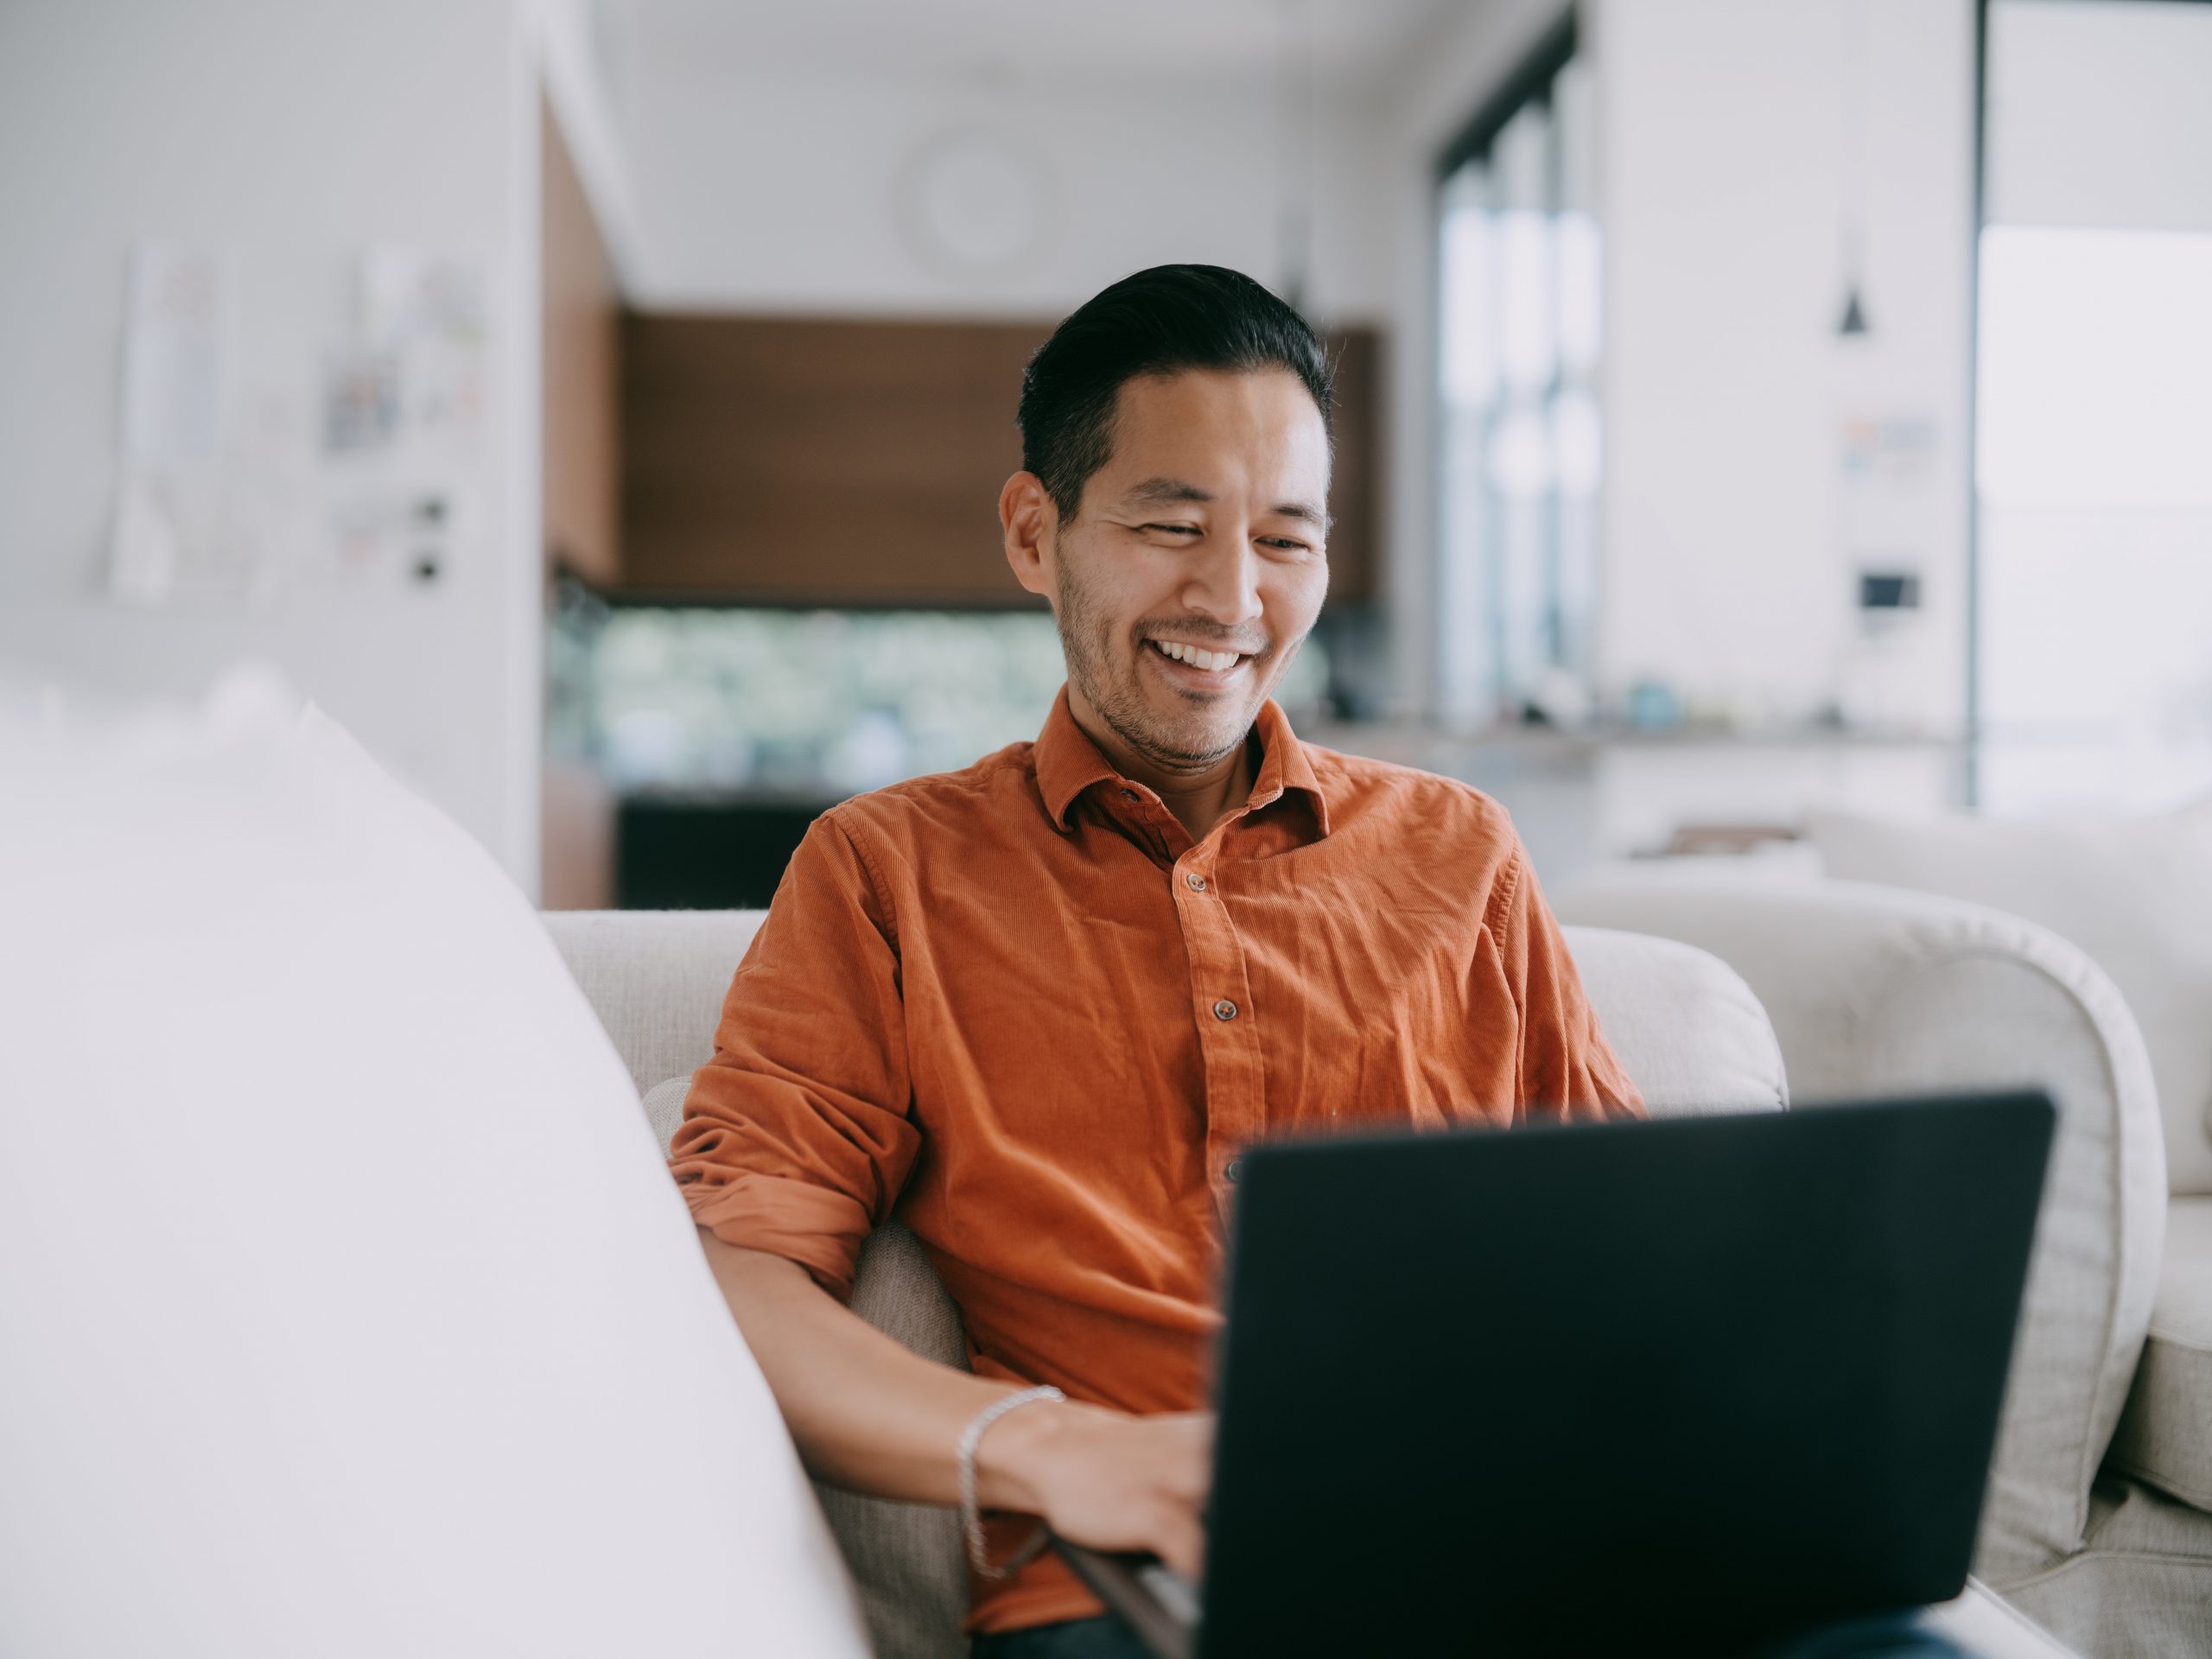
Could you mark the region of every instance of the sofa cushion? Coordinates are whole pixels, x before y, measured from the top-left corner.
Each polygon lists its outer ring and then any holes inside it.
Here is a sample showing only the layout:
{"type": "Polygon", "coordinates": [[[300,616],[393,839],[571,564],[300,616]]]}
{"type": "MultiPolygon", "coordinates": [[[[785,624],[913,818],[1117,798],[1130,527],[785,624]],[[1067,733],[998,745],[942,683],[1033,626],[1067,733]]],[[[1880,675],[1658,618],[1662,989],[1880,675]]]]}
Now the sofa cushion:
{"type": "MultiPolygon", "coordinates": [[[[947,1509],[870,1497],[824,1486],[817,1492],[856,1583],[877,1659],[962,1659],[968,1649],[963,1629],[968,1610],[969,1584],[957,1513],[947,1509]]],[[[964,1370],[968,1365],[964,1335],[957,1309],[935,1273],[918,1239],[893,1219],[873,1230],[861,1249],[850,1305],[853,1311],[922,1357],[964,1370]]]]}
{"type": "Polygon", "coordinates": [[[722,1307],[623,1068],[523,898],[469,836],[383,774],[331,723],[251,686],[227,692],[211,721],[0,727],[0,1272],[1,1653],[418,1656],[730,1653],[861,1656],[865,1637],[841,1564],[762,1378],[722,1307]]]}
{"type": "Polygon", "coordinates": [[[689,1090],[691,1073],[688,1072],[668,1078],[647,1090],[642,1103],[646,1120],[664,1157],[668,1152],[675,1132],[681,1125],[683,1107],[689,1090]]]}
{"type": "Polygon", "coordinates": [[[1965,1591],[1953,1600],[1929,1609],[1924,1616],[1926,1624],[1977,1659],[2076,1659],[2075,1652],[1985,1586],[1970,1579],[1965,1591]]]}
{"type": "Polygon", "coordinates": [[[1566,926],[1562,931],[1601,1028],[1655,1118],[1782,1108],[1789,1098],[1782,1052],[1764,1009],[1740,976],[1714,956],[1680,941],[1596,927],[1566,926]]]}
{"type": "Polygon", "coordinates": [[[2173,1499],[2133,1478],[2109,1471],[2098,1479],[2085,1548],[2046,1572],[2001,1586],[2005,1599],[2084,1655],[2110,1659],[2200,1659],[2212,1653],[2212,1515],[2173,1499]]]}
{"type": "Polygon", "coordinates": [[[2164,1123],[2170,1188],[2177,1193],[2212,1194],[2212,803],[2158,816],[2099,821],[2015,823],[1954,817],[1920,821],[1884,820],[1832,812],[1815,813],[1811,825],[1826,868],[1831,875],[1944,893],[2027,918],[2073,942],[2110,975],[2136,1018],[2150,1054],[2164,1123]]]}
{"type": "Polygon", "coordinates": [[[2212,1510],[2212,1198],[2176,1198],[2168,1212],[2166,1248],[2144,1353],[2129,1400],[2110,1450],[2109,1462],[2201,1510],[2212,1510]]]}

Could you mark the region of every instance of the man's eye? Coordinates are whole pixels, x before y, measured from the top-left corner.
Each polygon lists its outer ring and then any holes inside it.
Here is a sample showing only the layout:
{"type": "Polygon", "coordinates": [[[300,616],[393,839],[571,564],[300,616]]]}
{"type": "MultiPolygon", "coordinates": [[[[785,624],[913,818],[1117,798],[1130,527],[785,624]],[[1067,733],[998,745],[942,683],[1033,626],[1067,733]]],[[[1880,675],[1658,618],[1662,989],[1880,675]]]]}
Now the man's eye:
{"type": "Polygon", "coordinates": [[[1293,538],[1282,537],[1261,537],[1263,544],[1281,550],[1300,551],[1311,551],[1310,543],[1293,538]]]}
{"type": "Polygon", "coordinates": [[[1160,531],[1172,534],[1194,536],[1199,533],[1198,526],[1180,524],[1149,524],[1141,526],[1141,530],[1147,531],[1160,531]]]}

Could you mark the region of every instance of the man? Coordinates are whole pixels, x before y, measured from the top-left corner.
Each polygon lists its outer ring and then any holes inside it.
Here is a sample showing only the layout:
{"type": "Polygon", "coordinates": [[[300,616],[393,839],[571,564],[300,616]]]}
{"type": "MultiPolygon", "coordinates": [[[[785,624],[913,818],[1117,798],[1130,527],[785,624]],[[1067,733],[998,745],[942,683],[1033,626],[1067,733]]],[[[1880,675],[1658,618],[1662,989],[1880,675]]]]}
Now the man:
{"type": "MultiPolygon", "coordinates": [[[[1378,1122],[1436,1127],[1640,1115],[1639,1096],[1605,1044],[1505,811],[1460,783],[1301,745],[1270,696],[1315,621],[1327,588],[1330,383],[1323,352],[1300,318],[1249,278],[1211,266],[1165,266],[1116,283],[1069,317],[1031,362],[1020,401],[1025,462],[1000,497],[1006,555],[1020,583],[1052,601],[1067,659],[1067,686],[1039,737],[975,765],[846,801],[812,825],[727,997],[714,1060],[696,1077],[671,1156],[716,1276],[815,1475],[858,1490],[949,1505],[961,1500],[963,1439],[976,1502],[999,1513],[988,1572],[1043,1520],[1067,1539],[1199,1568],[1210,1441],[1206,1372],[1220,1243],[1244,1145],[1264,1134],[1378,1122]],[[918,1236],[964,1317],[973,1376],[920,1360],[842,1306],[865,1233],[895,1213],[918,1236]],[[991,1414],[1038,1384],[1064,1392],[991,1414]]],[[[1123,1652],[1096,1602],[1049,1554],[1002,1580],[978,1573],[972,1622],[980,1656],[1123,1652]]]]}

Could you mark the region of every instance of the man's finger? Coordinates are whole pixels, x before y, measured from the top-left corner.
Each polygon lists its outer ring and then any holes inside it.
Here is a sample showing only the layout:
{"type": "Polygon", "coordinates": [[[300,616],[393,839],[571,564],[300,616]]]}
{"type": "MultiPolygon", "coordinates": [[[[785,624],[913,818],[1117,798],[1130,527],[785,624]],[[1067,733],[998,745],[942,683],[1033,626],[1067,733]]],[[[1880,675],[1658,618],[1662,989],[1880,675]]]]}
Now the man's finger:
{"type": "Polygon", "coordinates": [[[1172,1522],[1156,1545],[1157,1552],[1164,1562],[1172,1569],[1194,1584],[1202,1580],[1205,1543],[1204,1530],[1194,1518],[1184,1517],[1172,1522]]]}

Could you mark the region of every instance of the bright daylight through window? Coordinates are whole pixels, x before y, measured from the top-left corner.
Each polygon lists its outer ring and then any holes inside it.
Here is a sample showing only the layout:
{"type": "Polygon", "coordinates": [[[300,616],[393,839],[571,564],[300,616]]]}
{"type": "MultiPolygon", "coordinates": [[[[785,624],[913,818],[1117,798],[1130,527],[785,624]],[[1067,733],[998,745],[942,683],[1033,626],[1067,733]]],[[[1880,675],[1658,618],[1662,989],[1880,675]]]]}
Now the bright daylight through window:
{"type": "Polygon", "coordinates": [[[1977,475],[1980,514],[1977,671],[1982,806],[1997,814],[2169,806],[2212,791],[2212,199],[2204,187],[2212,141],[2212,6],[1997,0],[1991,8],[1988,227],[1981,238],[1977,475]]]}
{"type": "Polygon", "coordinates": [[[1594,92],[1586,60],[1572,56],[1540,79],[1493,133],[1471,132],[1439,195],[1442,556],[1439,574],[1439,707],[1447,719],[1467,725],[1534,712],[1557,724],[1578,724],[1589,709],[1598,560],[1599,449],[1600,238],[1593,207],[1594,92]]]}

